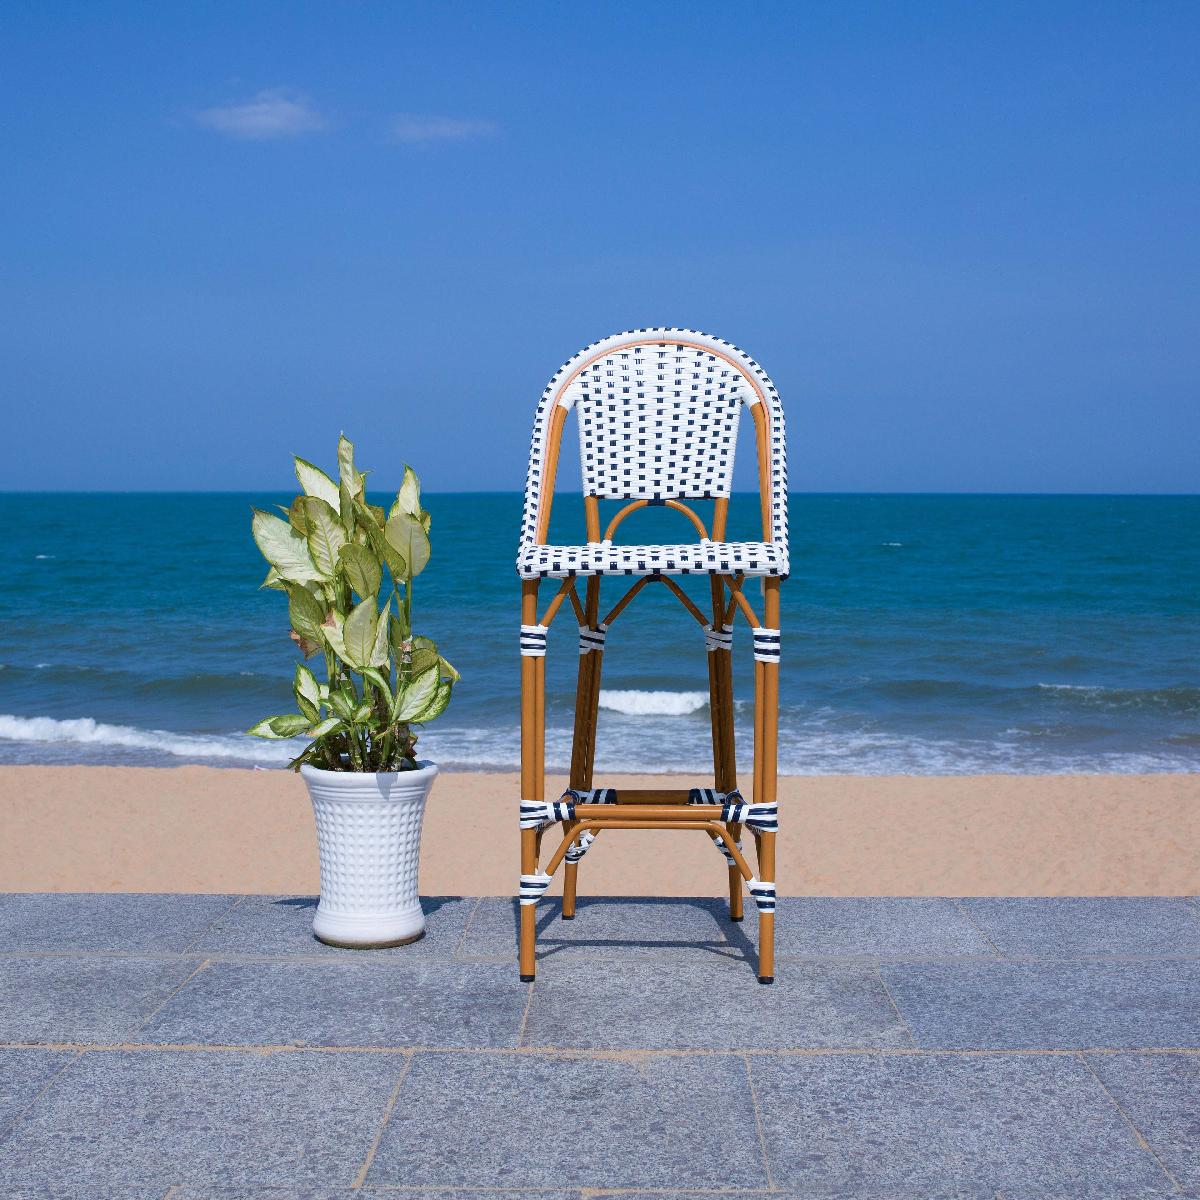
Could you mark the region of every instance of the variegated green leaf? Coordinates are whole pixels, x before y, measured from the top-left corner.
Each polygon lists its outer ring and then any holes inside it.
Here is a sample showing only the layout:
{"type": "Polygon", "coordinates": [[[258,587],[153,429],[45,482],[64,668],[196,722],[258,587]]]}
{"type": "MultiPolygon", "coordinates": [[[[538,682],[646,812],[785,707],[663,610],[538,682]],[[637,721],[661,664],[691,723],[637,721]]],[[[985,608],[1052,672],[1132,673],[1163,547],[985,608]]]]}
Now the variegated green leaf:
{"type": "Polygon", "coordinates": [[[284,714],[270,719],[270,726],[277,736],[285,738],[294,736],[304,731],[310,724],[309,719],[299,714],[284,714]]]}
{"type": "Polygon", "coordinates": [[[336,510],[339,505],[339,486],[325,472],[297,456],[294,460],[296,476],[306,496],[320,498],[336,510]]]}
{"type": "Polygon", "coordinates": [[[398,721],[414,721],[424,709],[428,707],[439,685],[438,673],[435,665],[414,678],[400,693],[399,702],[395,709],[394,719],[398,721]]]}
{"type": "Polygon", "coordinates": [[[341,547],[339,553],[345,576],[355,593],[361,598],[378,594],[382,576],[381,568],[377,557],[371,550],[361,545],[348,542],[341,547]]]}
{"type": "Polygon", "coordinates": [[[297,663],[294,677],[293,690],[299,710],[313,723],[320,719],[320,691],[318,683],[311,671],[301,663],[297,663]]]}
{"type": "Polygon", "coordinates": [[[392,697],[392,691],[388,681],[380,671],[374,667],[368,667],[362,671],[363,677],[373,683],[387,697],[390,703],[392,697]]]}
{"type": "Polygon", "coordinates": [[[400,512],[389,517],[385,527],[385,535],[389,545],[402,556],[407,568],[405,578],[414,578],[423,571],[430,558],[430,545],[428,537],[418,519],[406,513],[400,512]]]}
{"type": "Polygon", "coordinates": [[[453,685],[449,682],[440,681],[434,695],[426,709],[413,719],[414,723],[426,723],[441,715],[449,704],[453,685]]]}
{"type": "Polygon", "coordinates": [[[321,633],[325,641],[334,652],[338,658],[352,666],[354,666],[350,659],[344,640],[344,621],[339,614],[334,614],[334,619],[332,623],[322,624],[321,633]]]}
{"type": "Polygon", "coordinates": [[[403,480],[397,496],[396,507],[392,510],[405,513],[410,516],[419,518],[421,511],[419,478],[410,466],[405,465],[403,480]]]}
{"type": "Polygon", "coordinates": [[[307,517],[304,508],[305,496],[297,496],[288,509],[284,510],[291,526],[301,537],[307,537],[308,531],[307,517]]]}
{"type": "Polygon", "coordinates": [[[304,497],[303,502],[308,528],[308,544],[314,562],[325,579],[333,579],[339,562],[339,553],[347,538],[339,514],[322,499],[315,497],[304,497]]]}
{"type": "Polygon", "coordinates": [[[271,740],[277,739],[281,736],[276,734],[270,723],[277,718],[266,718],[256,724],[247,731],[248,735],[271,740]]]}
{"type": "Polygon", "coordinates": [[[321,575],[313,561],[307,542],[285,521],[267,512],[255,508],[252,520],[252,532],[260,551],[282,579],[297,583],[303,583],[321,579],[321,575]]]}
{"type": "Polygon", "coordinates": [[[361,601],[347,617],[342,631],[346,653],[346,660],[359,671],[370,665],[375,643],[378,617],[375,597],[372,595],[361,601]]]}
{"type": "Polygon", "coordinates": [[[279,573],[274,567],[270,567],[260,589],[285,590],[285,585],[283,580],[279,573]]]}
{"type": "Polygon", "coordinates": [[[377,668],[385,667],[389,660],[389,619],[391,606],[390,596],[378,616],[370,662],[371,666],[377,668]]]}
{"type": "Polygon", "coordinates": [[[352,720],[357,706],[357,696],[351,701],[343,691],[333,691],[330,696],[328,702],[333,712],[346,721],[352,720]]]}
{"type": "Polygon", "coordinates": [[[422,647],[414,647],[411,656],[410,670],[414,676],[439,663],[439,657],[435,651],[422,647]]]}
{"type": "Polygon", "coordinates": [[[343,723],[338,717],[331,717],[306,730],[306,735],[314,739],[323,737],[343,727],[343,723]]]}
{"type": "Polygon", "coordinates": [[[298,714],[286,714],[269,718],[261,721],[247,731],[250,735],[270,739],[280,739],[294,736],[308,727],[310,723],[308,719],[298,714]]]}
{"type": "Polygon", "coordinates": [[[322,639],[322,625],[325,618],[325,612],[322,605],[306,587],[292,583],[287,588],[289,599],[289,620],[296,633],[306,640],[319,645],[322,639]]]}

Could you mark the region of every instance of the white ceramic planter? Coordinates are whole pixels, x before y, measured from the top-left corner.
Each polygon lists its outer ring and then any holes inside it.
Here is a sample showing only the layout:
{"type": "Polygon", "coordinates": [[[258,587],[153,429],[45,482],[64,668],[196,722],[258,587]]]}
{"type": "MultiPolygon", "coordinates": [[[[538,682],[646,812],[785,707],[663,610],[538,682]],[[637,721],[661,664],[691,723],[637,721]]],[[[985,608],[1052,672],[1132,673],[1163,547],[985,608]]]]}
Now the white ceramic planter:
{"type": "Polygon", "coordinates": [[[300,767],[314,808],[320,861],[321,894],[313,929],[319,940],[334,945],[359,948],[393,946],[422,937],[426,925],[418,893],[419,851],[425,803],[439,769],[436,764],[422,761],[416,771],[384,773],[331,772],[306,765],[300,767]]]}

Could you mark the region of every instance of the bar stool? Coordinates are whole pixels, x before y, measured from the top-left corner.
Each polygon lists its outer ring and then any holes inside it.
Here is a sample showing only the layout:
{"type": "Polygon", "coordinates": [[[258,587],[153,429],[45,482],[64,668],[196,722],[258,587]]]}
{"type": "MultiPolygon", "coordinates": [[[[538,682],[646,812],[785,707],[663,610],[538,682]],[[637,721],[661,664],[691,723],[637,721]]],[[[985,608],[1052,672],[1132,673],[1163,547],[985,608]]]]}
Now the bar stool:
{"type": "Polygon", "coordinates": [[[683,329],[653,328],[616,334],[586,347],[562,366],[547,385],[535,416],[517,568],[522,581],[520,646],[522,755],[520,819],[521,845],[519,974],[524,982],[535,976],[536,907],[560,864],[564,869],[562,917],[574,918],[579,862],[604,829],[673,829],[705,832],[727,860],[731,920],[743,919],[743,881],[758,909],[760,983],[774,980],[774,944],[778,689],[780,658],[780,582],[788,576],[787,497],[784,418],[777,391],[763,369],[743,351],[719,338],[683,329]],[[608,629],[643,588],[657,581],[669,589],[701,627],[708,665],[713,754],[713,784],[682,789],[621,790],[594,786],[593,773],[602,663],[608,629]],[[545,665],[548,627],[568,600],[579,626],[579,663],[569,788],[557,801],[544,799],[545,665]],[[737,783],[732,682],[733,621],[739,611],[752,630],[755,678],[753,798],[746,802],[737,783]],[[546,544],[563,428],[572,409],[577,413],[587,541],[577,545],[546,544]],[[748,408],[755,428],[762,539],[752,543],[725,540],[737,434],[742,405],[748,408]],[[649,505],[679,511],[699,539],[671,545],[617,544],[612,537],[628,516],[649,505]],[[613,575],[637,578],[601,620],[601,579],[613,575]],[[709,577],[708,611],[703,611],[673,577],[692,573],[709,577]],[[540,869],[543,834],[560,823],[562,840],[540,869]],[[546,579],[563,581],[539,619],[539,590],[546,579]],[[746,580],[762,579],[762,621],[746,594],[746,580]],[[753,835],[757,870],[752,870],[742,849],[743,827],[753,835]],[[686,501],[711,500],[710,527],[686,501]],[[601,531],[601,502],[619,502],[619,508],[601,531]]]}

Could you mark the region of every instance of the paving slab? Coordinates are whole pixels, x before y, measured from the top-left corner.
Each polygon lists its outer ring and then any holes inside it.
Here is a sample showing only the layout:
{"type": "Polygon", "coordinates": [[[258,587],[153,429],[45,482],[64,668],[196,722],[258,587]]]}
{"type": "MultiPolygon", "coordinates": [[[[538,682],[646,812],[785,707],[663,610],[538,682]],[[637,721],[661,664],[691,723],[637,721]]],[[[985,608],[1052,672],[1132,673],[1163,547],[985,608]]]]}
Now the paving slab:
{"type": "Polygon", "coordinates": [[[81,957],[0,958],[0,1041],[36,1043],[57,1042],[103,1043],[124,1041],[196,968],[202,960],[81,957]]]}
{"type": "Polygon", "coordinates": [[[751,1067],[774,1183],[808,1197],[859,1196],[926,1196],[940,1194],[1009,1194],[1009,1188],[1074,1197],[1125,1196],[1135,1189],[1159,1188],[1169,1183],[1151,1155],[1143,1149],[1093,1075],[1076,1056],[886,1055],[868,1056],[751,1056],[751,1067]]]}
{"type": "Polygon", "coordinates": [[[1089,1055],[1088,1062],[1164,1166],[1183,1188],[1200,1192],[1200,1057],[1184,1055],[1124,1055],[1089,1055]]]}
{"type": "Polygon", "coordinates": [[[772,986],[760,985],[752,965],[697,954],[663,961],[591,959],[581,955],[557,957],[540,965],[531,1000],[523,1045],[538,1047],[622,1049],[857,1048],[896,1048],[914,1045],[875,968],[861,963],[783,963],[772,986]]]}
{"type": "MultiPolygon", "coordinates": [[[[871,958],[970,957],[995,957],[995,952],[952,901],[940,897],[860,898],[820,897],[794,897],[781,900],[776,925],[776,952],[779,957],[858,957],[871,958]]],[[[747,933],[757,945],[757,922],[752,906],[745,923],[747,933]]]]}
{"type": "MultiPolygon", "coordinates": [[[[532,1191],[469,1191],[419,1190],[366,1187],[362,1188],[275,1189],[206,1187],[197,1189],[187,1188],[171,1192],[170,1200],[361,1200],[403,1197],[403,1200],[581,1200],[578,1190],[550,1191],[539,1189],[532,1191]]],[[[764,1195],[764,1200],[789,1200],[774,1193],[764,1195]]],[[[740,1193],[737,1200],[758,1200],[753,1194],[740,1193]]],[[[658,1192],[654,1200],[676,1200],[658,1192]]],[[[705,1200],[714,1200],[710,1192],[705,1200]]]]}
{"type": "Polygon", "coordinates": [[[0,894],[0,949],[5,953],[53,952],[79,952],[182,953],[241,898],[233,895],[129,894],[8,894],[0,894]]]}
{"type": "Polygon", "coordinates": [[[440,1188],[536,1188],[767,1189],[769,1184],[756,1137],[755,1114],[744,1061],[733,1055],[708,1055],[587,1057],[527,1054],[416,1054],[366,1180],[369,1184],[440,1188]]]}
{"type": "MultiPolygon", "coordinates": [[[[565,954],[583,953],[594,959],[611,956],[654,958],[673,952],[723,954],[751,951],[739,924],[727,920],[727,903],[711,898],[632,898],[580,897],[574,920],[561,919],[561,898],[550,898],[538,904],[538,960],[561,959],[565,954]]],[[[519,924],[519,906],[515,900],[501,897],[482,897],[458,949],[459,957],[516,960],[519,924]]]]}
{"type": "Polygon", "coordinates": [[[407,961],[436,958],[449,959],[453,954],[477,900],[473,897],[422,897],[422,904],[426,917],[426,934],[419,941],[388,949],[364,951],[327,946],[315,937],[311,928],[319,898],[308,896],[248,896],[198,938],[194,948],[207,954],[242,956],[309,956],[350,961],[361,958],[407,961]]]}
{"type": "Polygon", "coordinates": [[[416,962],[408,966],[337,963],[213,962],[173,998],[139,1034],[139,1041],[172,1044],[247,1045],[516,1047],[530,986],[519,982],[516,971],[497,964],[416,962]]]}
{"type": "Polygon", "coordinates": [[[992,962],[881,964],[882,977],[918,1045],[925,1048],[974,1049],[1200,1048],[1200,963],[1189,961],[992,962]]]}
{"type": "Polygon", "coordinates": [[[89,1198],[106,1190],[156,1188],[161,1198],[169,1186],[236,1185],[244,1188],[331,1185],[350,1187],[366,1157],[405,1060],[400,1055],[285,1052],[90,1051],[69,1065],[0,1146],[0,1194],[40,1195],[55,1191],[89,1198]]]}
{"type": "Polygon", "coordinates": [[[1018,957],[1071,958],[1080,957],[1200,957],[1200,912],[1180,898],[1157,897],[967,898],[959,902],[1004,955],[1018,957]]]}
{"type": "Polygon", "coordinates": [[[0,1049],[0,1139],[19,1115],[35,1098],[38,1093],[55,1074],[74,1057],[73,1052],[24,1049],[0,1049]]]}

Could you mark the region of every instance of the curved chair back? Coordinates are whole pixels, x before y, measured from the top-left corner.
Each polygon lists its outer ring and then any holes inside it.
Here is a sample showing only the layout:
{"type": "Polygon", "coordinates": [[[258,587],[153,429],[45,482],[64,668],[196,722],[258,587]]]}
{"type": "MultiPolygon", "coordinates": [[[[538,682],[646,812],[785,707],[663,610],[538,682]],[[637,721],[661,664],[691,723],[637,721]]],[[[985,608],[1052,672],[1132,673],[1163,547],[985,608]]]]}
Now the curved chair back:
{"type": "Polygon", "coordinates": [[[571,409],[577,411],[583,485],[589,541],[599,541],[598,499],[663,503],[694,499],[713,499],[712,539],[724,539],[725,514],[731,487],[741,406],[747,405],[755,423],[764,542],[787,543],[787,489],[784,416],[777,391],[764,370],[742,350],[718,338],[690,330],[655,328],[615,334],[581,350],[557,371],[543,393],[535,418],[525,498],[521,545],[545,545],[563,426],[571,409]]]}

